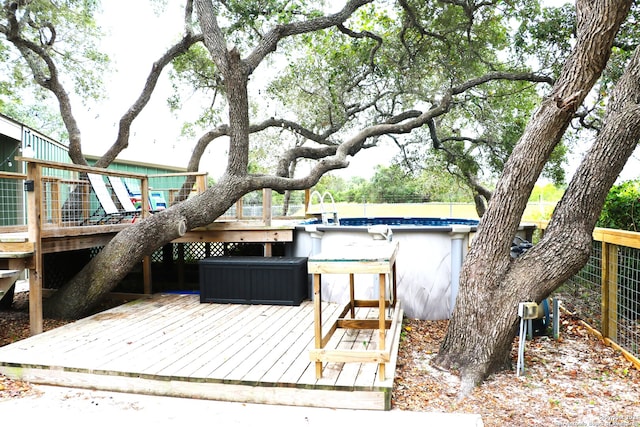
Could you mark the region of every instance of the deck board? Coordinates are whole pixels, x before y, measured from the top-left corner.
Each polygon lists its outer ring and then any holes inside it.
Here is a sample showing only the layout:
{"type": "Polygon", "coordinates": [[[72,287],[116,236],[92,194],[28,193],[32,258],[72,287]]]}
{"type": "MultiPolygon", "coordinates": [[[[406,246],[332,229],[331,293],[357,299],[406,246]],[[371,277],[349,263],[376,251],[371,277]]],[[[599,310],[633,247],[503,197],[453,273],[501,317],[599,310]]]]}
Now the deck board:
{"type": "Polygon", "coordinates": [[[189,324],[204,310],[204,306],[196,305],[182,306],[179,312],[164,313],[155,317],[152,323],[139,325],[132,322],[129,326],[137,329],[137,334],[120,334],[111,338],[113,344],[109,350],[103,354],[96,354],[95,366],[99,369],[112,370],[118,371],[127,370],[134,372],[143,372],[149,365],[148,353],[154,353],[154,359],[162,356],[166,351],[165,349],[173,336],[178,335],[189,336],[185,333],[189,324]]]}
{"type": "Polygon", "coordinates": [[[144,313],[143,317],[136,316],[136,312],[123,313],[116,311],[96,315],[93,319],[99,328],[100,323],[107,322],[110,326],[99,332],[85,336],[92,341],[88,344],[78,340],[75,347],[68,350],[67,363],[71,366],[81,366],[85,365],[94,369],[131,370],[121,363],[130,364],[136,360],[137,354],[141,352],[145,354],[152,351],[157,339],[153,334],[159,331],[170,331],[174,324],[200,308],[192,303],[191,311],[182,303],[189,302],[185,300],[175,305],[171,313],[167,313],[161,306],[144,313]],[[105,348],[105,343],[110,344],[105,348]]]}
{"type": "Polygon", "coordinates": [[[207,316],[199,320],[201,323],[202,328],[193,332],[189,338],[180,358],[171,357],[169,353],[162,358],[162,366],[149,367],[149,372],[161,376],[173,375],[178,377],[187,376],[194,366],[200,366],[206,358],[208,353],[212,351],[219,345],[222,346],[226,337],[225,332],[232,328],[234,324],[242,322],[248,314],[249,310],[248,306],[232,305],[226,306],[212,306],[211,308],[216,311],[210,311],[207,316]]]}
{"type": "Polygon", "coordinates": [[[241,325],[241,330],[233,334],[227,334],[225,341],[227,344],[223,346],[217,346],[208,353],[206,358],[207,362],[195,370],[189,373],[189,377],[205,377],[224,378],[233,369],[235,360],[242,359],[243,356],[248,356],[247,348],[251,346],[251,342],[262,334],[268,332],[268,319],[274,316],[278,316],[278,310],[283,307],[273,306],[263,306],[267,308],[261,312],[258,316],[252,317],[245,324],[241,325]]]}
{"type": "Polygon", "coordinates": [[[186,335],[181,341],[178,337],[174,338],[175,342],[175,349],[172,351],[167,351],[159,357],[155,358],[144,371],[154,375],[160,375],[164,370],[171,369],[176,369],[190,363],[190,358],[195,349],[200,347],[213,338],[211,330],[217,326],[221,326],[226,318],[232,318],[238,314],[241,310],[242,306],[236,305],[226,305],[215,307],[215,310],[209,310],[201,314],[193,319],[190,329],[183,331],[186,335]]]}
{"type": "MultiPolygon", "coordinates": [[[[259,349],[245,359],[234,369],[233,378],[249,383],[257,383],[261,381],[265,381],[265,374],[276,366],[281,361],[285,363],[287,353],[292,350],[294,344],[312,325],[311,321],[305,322],[305,318],[308,319],[313,316],[313,308],[309,303],[299,310],[291,317],[287,319],[283,317],[285,324],[292,323],[288,328],[283,325],[264,341],[259,349]]],[[[224,379],[232,379],[231,374],[224,379]]]]}
{"type": "MultiPolygon", "coordinates": [[[[362,409],[390,409],[390,399],[398,342],[394,346],[392,360],[387,366],[387,379],[379,382],[376,363],[325,363],[322,379],[316,379],[314,365],[310,360],[309,351],[314,345],[312,301],[304,301],[299,307],[264,305],[200,304],[198,295],[168,295],[158,294],[149,299],[135,301],[0,348],[0,373],[38,383],[109,390],[247,402],[362,409]]],[[[330,344],[345,348],[361,347],[365,340],[369,349],[377,346],[377,331],[365,330],[355,331],[338,329],[330,344]]],[[[339,304],[323,303],[323,319],[335,319],[343,307],[339,304]]],[[[361,308],[357,316],[375,316],[377,310],[361,308]]]]}
{"type": "Polygon", "coordinates": [[[196,377],[198,374],[205,377],[201,372],[206,369],[207,365],[211,366],[210,357],[220,361],[219,354],[222,353],[229,354],[227,348],[234,345],[238,336],[242,334],[244,328],[251,328],[255,326],[255,322],[259,320],[263,316],[264,312],[269,310],[271,306],[243,306],[246,308],[231,319],[230,319],[217,329],[216,336],[204,343],[203,345],[196,349],[196,353],[178,370],[173,370],[173,367],[169,367],[162,375],[170,375],[190,377],[196,377]]]}

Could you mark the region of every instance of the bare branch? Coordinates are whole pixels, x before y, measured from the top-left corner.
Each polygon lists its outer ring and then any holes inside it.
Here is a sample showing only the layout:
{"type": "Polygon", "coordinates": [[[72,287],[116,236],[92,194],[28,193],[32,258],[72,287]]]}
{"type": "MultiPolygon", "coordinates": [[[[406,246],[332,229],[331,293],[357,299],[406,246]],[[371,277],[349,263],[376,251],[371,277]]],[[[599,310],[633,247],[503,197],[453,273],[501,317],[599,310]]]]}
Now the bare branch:
{"type": "Polygon", "coordinates": [[[374,0],[350,0],[340,11],[334,14],[313,19],[284,25],[277,26],[265,34],[259,43],[246,59],[246,63],[250,70],[254,70],[267,55],[276,50],[278,42],[286,37],[315,31],[332,27],[343,23],[359,8],[364,5],[372,2],[374,0]]]}
{"type": "Polygon", "coordinates": [[[168,64],[177,57],[187,52],[191,46],[199,42],[203,41],[203,35],[196,35],[186,34],[180,41],[168,49],[152,66],[142,91],[138,98],[122,117],[119,122],[118,134],[115,142],[103,156],[98,161],[95,166],[100,167],[106,167],[115,159],[120,152],[128,146],[131,124],[148,103],[154,91],[161,73],[168,64]]]}

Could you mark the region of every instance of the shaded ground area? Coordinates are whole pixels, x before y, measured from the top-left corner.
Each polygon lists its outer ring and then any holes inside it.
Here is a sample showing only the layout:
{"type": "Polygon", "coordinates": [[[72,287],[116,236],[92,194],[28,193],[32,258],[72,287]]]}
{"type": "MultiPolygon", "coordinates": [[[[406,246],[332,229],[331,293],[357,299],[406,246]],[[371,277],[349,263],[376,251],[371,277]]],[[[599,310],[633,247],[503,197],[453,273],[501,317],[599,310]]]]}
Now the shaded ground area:
{"type": "MultiPolygon", "coordinates": [[[[513,371],[495,374],[463,401],[458,401],[459,379],[453,375],[433,368],[429,362],[437,351],[446,330],[447,321],[406,320],[400,350],[394,390],[392,398],[394,409],[415,411],[476,413],[482,415],[485,426],[623,426],[640,426],[640,372],[618,353],[590,334],[577,317],[563,316],[561,324],[561,339],[556,341],[547,337],[537,337],[526,343],[525,356],[526,374],[518,377],[513,371]]],[[[25,292],[16,294],[16,300],[11,310],[0,311],[0,346],[29,336],[28,296],[25,292]]],[[[26,383],[0,376],[0,400],[15,399],[39,393],[38,388],[26,383]]],[[[66,322],[45,319],[45,331],[60,326],[66,322]]],[[[512,354],[515,366],[517,347],[517,339],[512,354]]]]}

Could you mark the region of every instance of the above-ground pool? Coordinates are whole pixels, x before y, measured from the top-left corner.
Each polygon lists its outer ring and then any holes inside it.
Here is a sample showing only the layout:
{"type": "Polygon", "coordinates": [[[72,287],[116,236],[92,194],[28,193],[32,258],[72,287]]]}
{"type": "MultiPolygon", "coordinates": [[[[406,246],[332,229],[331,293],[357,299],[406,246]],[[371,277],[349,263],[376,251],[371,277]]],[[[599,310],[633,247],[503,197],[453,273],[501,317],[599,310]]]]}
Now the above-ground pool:
{"type": "MultiPolygon", "coordinates": [[[[397,293],[406,315],[411,318],[434,320],[449,318],[455,301],[460,268],[469,246],[470,238],[477,229],[478,221],[470,219],[436,218],[340,218],[338,224],[307,221],[296,226],[291,256],[306,257],[323,252],[328,252],[347,243],[367,242],[374,238],[390,237],[394,241],[399,242],[397,261],[397,293]],[[387,235],[386,230],[391,230],[391,236],[387,235]]],[[[345,304],[349,299],[348,275],[327,274],[322,276],[323,300],[345,304]]],[[[355,276],[356,299],[378,299],[378,275],[360,274],[355,276]]],[[[522,237],[535,226],[521,226],[522,237]]]]}
{"type": "MultiPolygon", "coordinates": [[[[378,217],[372,218],[359,217],[355,218],[342,218],[337,225],[344,227],[355,226],[367,226],[384,225],[396,227],[402,226],[419,227],[445,227],[455,225],[466,225],[472,227],[477,227],[479,221],[472,219],[442,218],[426,218],[404,217],[378,217]]],[[[302,223],[305,224],[321,224],[320,220],[315,219],[302,223]]],[[[333,224],[324,224],[327,225],[335,225],[333,224]]]]}

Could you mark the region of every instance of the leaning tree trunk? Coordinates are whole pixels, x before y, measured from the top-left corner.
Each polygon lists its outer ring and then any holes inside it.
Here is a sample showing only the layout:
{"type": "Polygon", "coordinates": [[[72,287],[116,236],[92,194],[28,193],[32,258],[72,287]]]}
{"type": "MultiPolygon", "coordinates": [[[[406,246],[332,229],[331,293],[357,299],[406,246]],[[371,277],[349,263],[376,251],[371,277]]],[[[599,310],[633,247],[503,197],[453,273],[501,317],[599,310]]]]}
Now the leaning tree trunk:
{"type": "MultiPolygon", "coordinates": [[[[114,237],[105,247],[82,271],[55,293],[45,306],[46,316],[73,318],[83,315],[109,291],[138,263],[157,248],[173,240],[188,230],[211,223],[242,196],[250,191],[267,187],[279,190],[307,188],[315,184],[326,171],[347,166],[346,157],[351,147],[360,146],[362,141],[376,132],[365,132],[344,144],[333,159],[326,159],[318,164],[307,177],[287,181],[271,176],[249,176],[247,172],[249,149],[249,118],[247,85],[249,77],[265,56],[276,49],[277,42],[283,37],[331,27],[343,23],[356,9],[373,0],[350,0],[340,12],[326,17],[284,27],[280,26],[268,33],[246,60],[241,59],[239,50],[232,45],[228,50],[223,31],[217,24],[217,9],[210,0],[196,0],[192,3],[197,11],[200,26],[204,35],[204,43],[224,81],[229,117],[229,149],[227,169],[220,182],[197,197],[185,200],[172,206],[166,210],[134,224],[114,237]]],[[[208,141],[203,140],[198,143],[198,150],[202,150],[208,141]]],[[[192,158],[190,169],[199,158],[201,152],[192,158]]],[[[185,186],[182,190],[190,190],[190,186],[185,186]]],[[[383,132],[384,127],[377,130],[383,132]]]]}
{"type": "Polygon", "coordinates": [[[135,223],[115,236],[97,257],[70,281],[48,299],[44,307],[44,314],[49,317],[60,318],[79,318],[100,302],[104,295],[116,286],[146,255],[150,255],[154,250],[184,234],[188,230],[209,224],[221,215],[243,195],[255,189],[247,185],[247,180],[242,177],[224,175],[216,185],[200,195],[189,199],[135,223]]]}
{"type": "MultiPolygon", "coordinates": [[[[462,378],[461,396],[465,394],[492,373],[511,366],[510,354],[518,323],[517,307],[520,301],[540,301],[578,270],[587,261],[591,240],[591,233],[607,192],[630,154],[629,146],[635,146],[637,137],[633,131],[623,132],[624,144],[611,144],[611,133],[602,132],[589,158],[600,158],[601,163],[586,162],[576,176],[555,213],[545,239],[521,257],[515,260],[510,257],[510,246],[530,194],[551,152],[564,133],[575,111],[595,83],[607,62],[616,32],[628,13],[632,1],[602,0],[577,0],[578,38],[573,53],[568,59],[550,96],[544,100],[534,115],[506,165],[464,264],[460,279],[460,290],[444,341],[433,363],[443,368],[459,370],[462,378]]],[[[607,122],[618,123],[618,111],[611,110],[607,122]]]]}

